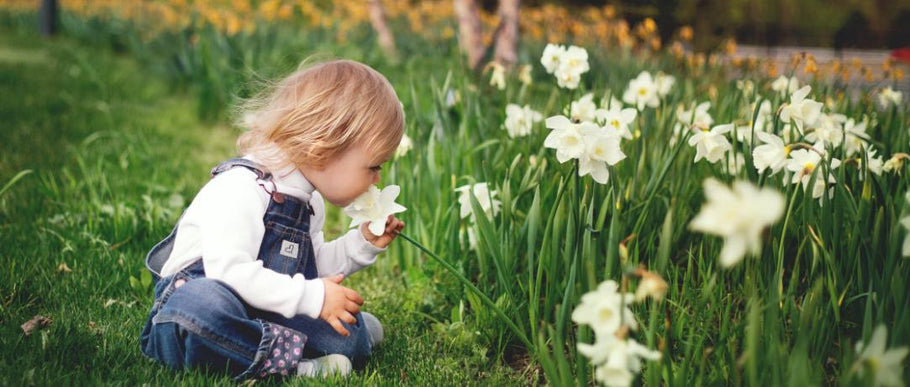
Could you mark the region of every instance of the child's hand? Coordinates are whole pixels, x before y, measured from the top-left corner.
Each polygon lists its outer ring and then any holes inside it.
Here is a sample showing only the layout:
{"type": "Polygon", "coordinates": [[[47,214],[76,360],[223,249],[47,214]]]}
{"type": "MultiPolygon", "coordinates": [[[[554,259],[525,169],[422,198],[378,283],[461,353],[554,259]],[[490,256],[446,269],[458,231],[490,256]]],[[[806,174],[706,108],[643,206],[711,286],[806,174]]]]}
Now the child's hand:
{"type": "Polygon", "coordinates": [[[344,336],[349,336],[349,331],[340,323],[343,321],[351,325],[356,324],[356,319],[353,315],[359,312],[360,305],[364,302],[360,295],[355,291],[351,289],[340,285],[343,278],[343,274],[339,274],[331,277],[322,278],[325,285],[325,297],[323,306],[319,317],[330,324],[338,333],[344,336]]]}
{"type": "Polygon", "coordinates": [[[369,221],[361,225],[360,230],[366,240],[375,246],[380,248],[384,248],[390,244],[392,240],[394,240],[405,226],[404,222],[398,219],[393,215],[389,215],[386,221],[384,233],[380,236],[375,235],[367,229],[370,223],[369,221]]]}

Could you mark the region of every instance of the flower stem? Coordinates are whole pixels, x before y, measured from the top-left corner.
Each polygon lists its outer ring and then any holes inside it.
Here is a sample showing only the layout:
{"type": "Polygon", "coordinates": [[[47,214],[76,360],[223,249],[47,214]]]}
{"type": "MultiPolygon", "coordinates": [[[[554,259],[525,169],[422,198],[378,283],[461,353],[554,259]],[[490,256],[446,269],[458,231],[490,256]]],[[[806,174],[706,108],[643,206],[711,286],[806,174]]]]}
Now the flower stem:
{"type": "Polygon", "coordinates": [[[525,344],[529,351],[536,352],[536,348],[527,337],[503,311],[486,295],[479,290],[471,281],[466,278],[452,265],[439,257],[421,244],[405,234],[399,232],[398,236],[409,242],[416,247],[421,250],[451,273],[464,285],[473,292],[489,307],[490,307],[501,320],[506,323],[516,336],[525,344]]]}

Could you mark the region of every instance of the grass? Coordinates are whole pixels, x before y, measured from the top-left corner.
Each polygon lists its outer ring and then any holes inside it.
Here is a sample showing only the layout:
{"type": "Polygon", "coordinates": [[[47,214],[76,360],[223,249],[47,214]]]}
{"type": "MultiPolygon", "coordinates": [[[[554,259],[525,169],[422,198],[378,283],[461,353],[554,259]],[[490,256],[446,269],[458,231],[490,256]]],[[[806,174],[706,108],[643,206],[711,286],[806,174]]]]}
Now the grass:
{"type": "MultiPolygon", "coordinates": [[[[233,140],[238,132],[221,124],[204,123],[196,119],[196,101],[172,90],[168,83],[148,74],[131,59],[61,38],[45,42],[31,34],[5,29],[0,36],[0,115],[6,128],[0,132],[0,187],[22,171],[30,171],[0,195],[0,348],[0,385],[135,385],[146,384],[231,385],[230,378],[198,372],[173,372],[140,355],[137,339],[151,303],[151,287],[141,281],[144,255],[155,242],[166,235],[184,207],[206,181],[208,168],[233,155],[233,140]],[[26,337],[19,326],[37,314],[51,318],[52,324],[26,337]]],[[[484,339],[470,328],[471,317],[464,314],[453,319],[436,288],[437,277],[404,275],[386,254],[376,265],[352,277],[349,283],[367,299],[365,307],[385,323],[387,338],[365,370],[345,380],[331,380],[315,384],[511,385],[527,383],[527,376],[503,366],[484,339]]],[[[338,234],[344,225],[337,221],[328,232],[338,234]]],[[[292,385],[312,382],[295,380],[292,385]]]]}

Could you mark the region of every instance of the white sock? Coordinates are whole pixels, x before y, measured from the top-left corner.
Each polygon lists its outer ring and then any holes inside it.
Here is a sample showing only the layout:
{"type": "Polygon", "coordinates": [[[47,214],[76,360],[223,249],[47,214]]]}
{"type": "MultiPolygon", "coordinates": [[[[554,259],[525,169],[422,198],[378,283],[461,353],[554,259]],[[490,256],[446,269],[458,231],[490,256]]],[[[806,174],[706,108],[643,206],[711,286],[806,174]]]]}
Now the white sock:
{"type": "Polygon", "coordinates": [[[365,312],[361,312],[361,316],[363,320],[365,326],[371,338],[371,346],[375,346],[382,342],[384,338],[384,331],[382,326],[378,319],[373,315],[369,313],[365,312]]]}
{"type": "Polygon", "coordinates": [[[297,370],[297,375],[307,377],[328,377],[333,375],[346,376],[350,374],[352,370],[352,363],[346,356],[339,354],[330,354],[328,355],[312,359],[303,359],[299,362],[297,370]]]}

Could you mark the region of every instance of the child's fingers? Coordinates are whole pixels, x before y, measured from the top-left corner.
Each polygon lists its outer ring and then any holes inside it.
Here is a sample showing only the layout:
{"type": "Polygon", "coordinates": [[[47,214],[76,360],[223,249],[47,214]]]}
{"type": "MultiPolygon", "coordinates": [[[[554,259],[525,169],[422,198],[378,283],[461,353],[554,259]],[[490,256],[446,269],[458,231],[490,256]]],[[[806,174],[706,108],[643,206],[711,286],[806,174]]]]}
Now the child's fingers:
{"type": "Polygon", "coordinates": [[[340,320],[352,325],[356,324],[357,321],[353,314],[352,314],[348,312],[342,312],[340,317],[339,318],[340,320]]]}
{"type": "Polygon", "coordinates": [[[349,331],[341,324],[341,320],[337,319],[332,319],[329,323],[335,331],[342,335],[346,337],[350,335],[349,331]]]}
{"type": "Polygon", "coordinates": [[[337,274],[337,275],[326,277],[326,279],[334,283],[339,284],[342,282],[344,275],[342,274],[337,274]]]}
{"type": "Polygon", "coordinates": [[[350,301],[349,300],[346,304],[345,309],[348,313],[355,314],[360,312],[360,305],[354,302],[350,301]]]}
{"type": "Polygon", "coordinates": [[[363,305],[364,301],[360,295],[359,294],[359,293],[351,289],[347,289],[346,296],[347,299],[359,305],[363,305]]]}

